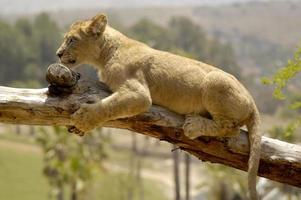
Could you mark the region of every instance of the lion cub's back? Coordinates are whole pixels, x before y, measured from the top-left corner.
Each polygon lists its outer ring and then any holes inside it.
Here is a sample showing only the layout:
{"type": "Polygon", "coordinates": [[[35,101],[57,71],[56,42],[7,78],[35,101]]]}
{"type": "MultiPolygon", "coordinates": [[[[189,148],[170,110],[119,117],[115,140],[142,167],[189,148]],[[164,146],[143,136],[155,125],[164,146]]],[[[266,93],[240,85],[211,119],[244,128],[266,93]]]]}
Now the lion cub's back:
{"type": "Polygon", "coordinates": [[[212,70],[218,70],[218,69],[197,61],[165,52],[159,51],[154,51],[148,58],[147,64],[143,68],[144,74],[150,90],[153,102],[154,103],[169,108],[169,109],[182,114],[192,113],[193,112],[202,113],[206,112],[202,104],[201,95],[203,77],[212,70]]]}

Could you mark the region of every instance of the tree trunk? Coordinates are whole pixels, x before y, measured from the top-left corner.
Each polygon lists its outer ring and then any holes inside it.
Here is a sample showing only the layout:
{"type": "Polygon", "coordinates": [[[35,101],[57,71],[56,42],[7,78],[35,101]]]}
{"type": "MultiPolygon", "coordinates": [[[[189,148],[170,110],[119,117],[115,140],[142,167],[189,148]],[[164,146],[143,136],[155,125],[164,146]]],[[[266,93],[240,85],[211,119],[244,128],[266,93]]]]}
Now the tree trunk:
{"type": "Polygon", "coordinates": [[[19,135],[21,134],[21,130],[20,125],[17,125],[15,126],[16,130],[16,134],[19,135]]]}
{"type": "Polygon", "coordinates": [[[29,132],[30,136],[34,136],[35,134],[35,127],[34,126],[30,126],[29,128],[29,132]]]}
{"type": "Polygon", "coordinates": [[[174,145],[173,147],[174,149],[172,153],[173,160],[174,172],[174,182],[175,196],[175,200],[181,200],[180,186],[180,182],[179,165],[180,163],[179,158],[180,160],[179,155],[180,157],[178,149],[175,148],[178,148],[174,145]]]}
{"type": "Polygon", "coordinates": [[[220,187],[219,192],[219,200],[230,200],[228,192],[228,190],[227,186],[223,180],[222,180],[218,183],[219,189],[220,187]]]}
{"type": "Polygon", "coordinates": [[[60,181],[58,184],[58,192],[56,196],[56,199],[59,200],[64,200],[64,188],[62,183],[60,181]]]}
{"type": "Polygon", "coordinates": [[[144,181],[142,175],[143,163],[144,159],[147,154],[149,146],[149,138],[146,136],[145,135],[144,142],[144,143],[142,147],[141,146],[139,151],[137,151],[138,160],[137,158],[137,183],[139,187],[139,198],[140,200],[144,200],[145,198],[144,185],[144,181]]]}
{"type": "Polygon", "coordinates": [[[136,180],[134,179],[135,173],[135,164],[136,160],[137,144],[137,139],[135,134],[133,133],[131,134],[132,138],[132,142],[131,153],[129,161],[129,176],[130,184],[128,186],[128,200],[132,200],[134,195],[134,188],[136,184],[136,180]]]}
{"type": "Polygon", "coordinates": [[[62,190],[60,188],[57,195],[57,200],[64,200],[64,195],[62,190]]]}
{"type": "Polygon", "coordinates": [[[78,196],[76,188],[76,181],[74,181],[71,186],[71,200],[77,200],[78,198],[78,196]]]}
{"type": "Polygon", "coordinates": [[[191,164],[190,166],[191,162],[191,159],[189,154],[185,154],[185,195],[186,199],[185,197],[186,200],[190,200],[190,174],[191,164]]]}

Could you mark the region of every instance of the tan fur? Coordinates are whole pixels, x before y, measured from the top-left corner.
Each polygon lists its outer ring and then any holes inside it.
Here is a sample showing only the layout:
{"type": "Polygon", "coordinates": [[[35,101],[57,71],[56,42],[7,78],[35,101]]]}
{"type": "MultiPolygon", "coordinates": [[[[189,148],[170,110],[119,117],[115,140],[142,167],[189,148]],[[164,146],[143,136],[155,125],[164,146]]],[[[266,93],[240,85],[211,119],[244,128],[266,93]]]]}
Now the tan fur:
{"type": "Polygon", "coordinates": [[[240,126],[247,125],[250,136],[249,182],[250,192],[250,198],[254,200],[258,199],[256,191],[256,178],[260,155],[260,141],[261,137],[258,132],[259,116],[255,103],[249,93],[235,77],[219,69],[201,62],[151,48],[143,43],[130,39],[107,25],[107,18],[101,14],[89,20],[74,23],[66,34],[64,41],[57,53],[61,57],[61,62],[70,67],[75,67],[84,63],[93,65],[101,74],[102,79],[113,91],[112,95],[94,104],[85,104],[72,116],[77,128],[83,132],[87,132],[109,120],[133,116],[148,110],[152,103],[163,106],[175,112],[186,115],[186,119],[183,127],[185,135],[192,139],[202,136],[213,136],[222,137],[239,135],[240,126]]]}

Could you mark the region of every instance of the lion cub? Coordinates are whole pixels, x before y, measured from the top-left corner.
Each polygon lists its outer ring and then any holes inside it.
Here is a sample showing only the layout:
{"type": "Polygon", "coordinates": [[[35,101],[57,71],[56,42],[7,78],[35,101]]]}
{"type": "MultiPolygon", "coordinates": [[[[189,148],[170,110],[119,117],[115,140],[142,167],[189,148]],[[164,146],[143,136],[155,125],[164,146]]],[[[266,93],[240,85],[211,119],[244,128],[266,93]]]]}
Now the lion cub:
{"type": "Polygon", "coordinates": [[[260,146],[261,136],[258,131],[259,119],[259,114],[253,99],[243,85],[233,76],[219,69],[201,62],[162,51],[153,49],[144,44],[129,38],[107,25],[106,15],[100,14],[89,20],[79,21],[72,24],[70,29],[65,35],[64,40],[57,52],[61,62],[71,68],[83,64],[90,64],[101,72],[102,81],[106,83],[114,93],[112,95],[94,104],[84,104],[72,117],[77,129],[83,132],[87,132],[108,121],[120,118],[130,117],[147,111],[153,103],[167,108],[180,114],[187,115],[183,127],[185,135],[192,139],[202,136],[214,136],[221,137],[234,136],[239,134],[241,126],[246,125],[249,131],[250,148],[249,169],[249,179],[250,198],[254,200],[258,199],[256,191],[256,178],[260,157],[260,146]]]}

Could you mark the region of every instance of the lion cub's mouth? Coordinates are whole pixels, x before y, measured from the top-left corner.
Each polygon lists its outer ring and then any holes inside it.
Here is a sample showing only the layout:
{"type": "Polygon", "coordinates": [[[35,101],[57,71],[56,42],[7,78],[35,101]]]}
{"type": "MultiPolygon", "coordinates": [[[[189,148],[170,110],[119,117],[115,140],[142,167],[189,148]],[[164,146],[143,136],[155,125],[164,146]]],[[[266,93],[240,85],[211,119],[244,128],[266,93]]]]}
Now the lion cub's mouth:
{"type": "Polygon", "coordinates": [[[73,59],[68,61],[70,64],[75,64],[76,62],[77,61],[73,59]]]}
{"type": "Polygon", "coordinates": [[[76,62],[76,60],[74,59],[68,59],[70,60],[65,61],[67,60],[60,60],[62,64],[67,64],[65,65],[71,64],[75,64],[76,62]]]}

